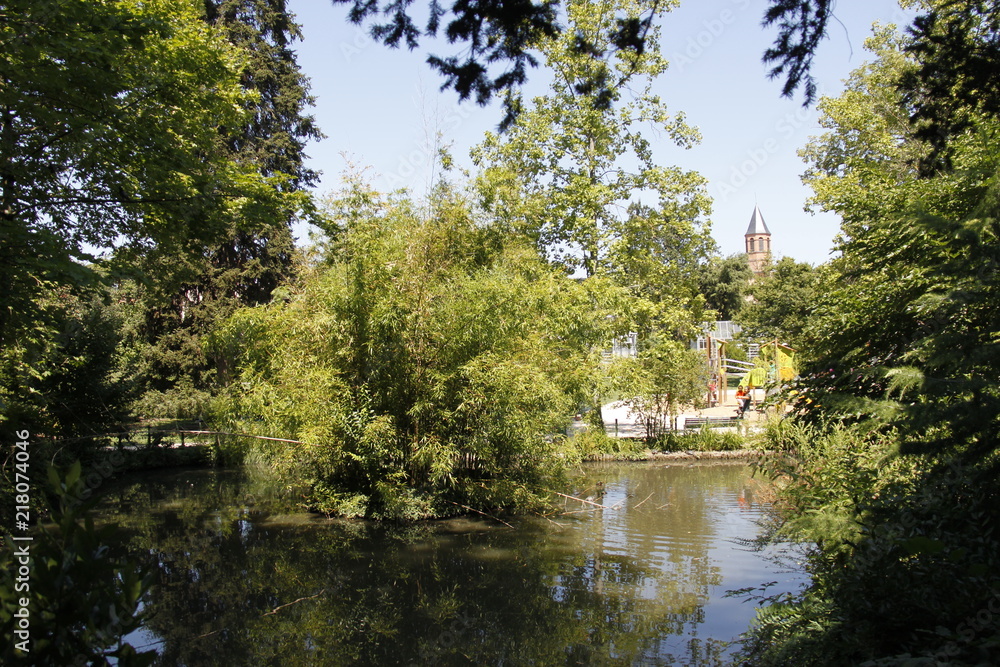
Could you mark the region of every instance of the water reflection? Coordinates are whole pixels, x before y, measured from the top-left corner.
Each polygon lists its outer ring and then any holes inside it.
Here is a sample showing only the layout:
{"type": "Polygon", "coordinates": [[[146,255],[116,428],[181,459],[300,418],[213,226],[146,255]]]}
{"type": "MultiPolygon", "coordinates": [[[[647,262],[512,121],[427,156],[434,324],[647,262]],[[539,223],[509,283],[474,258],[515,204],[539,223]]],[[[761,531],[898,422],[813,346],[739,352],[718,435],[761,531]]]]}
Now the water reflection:
{"type": "Polygon", "coordinates": [[[403,527],[328,520],[260,502],[248,482],[233,472],[195,471],[144,477],[115,489],[101,513],[124,528],[124,546],[154,561],[159,581],[148,602],[149,626],[134,644],[156,643],[162,665],[383,665],[392,664],[535,665],[725,664],[726,643],[744,629],[754,613],[751,606],[722,593],[778,578],[759,555],[741,550],[732,539],[753,537],[762,508],[754,499],[755,483],[744,465],[629,465],[591,467],[580,491],[607,510],[569,500],[549,517],[518,518],[513,529],[493,521],[465,518],[403,527]]]}

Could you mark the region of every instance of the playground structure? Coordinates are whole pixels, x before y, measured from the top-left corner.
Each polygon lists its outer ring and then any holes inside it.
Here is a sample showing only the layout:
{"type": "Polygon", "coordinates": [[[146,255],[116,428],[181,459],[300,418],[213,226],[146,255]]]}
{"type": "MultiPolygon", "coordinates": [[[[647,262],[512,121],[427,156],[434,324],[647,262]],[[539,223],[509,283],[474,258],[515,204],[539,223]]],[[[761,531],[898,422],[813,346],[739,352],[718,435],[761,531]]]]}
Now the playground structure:
{"type": "Polygon", "coordinates": [[[718,402],[721,406],[728,402],[729,386],[729,376],[736,376],[740,378],[740,384],[751,391],[756,388],[769,389],[783,384],[793,379],[797,375],[795,354],[796,350],[776,340],[760,344],[758,353],[754,360],[750,362],[729,358],[726,354],[726,349],[732,345],[730,341],[715,339],[708,335],[705,348],[709,373],[717,379],[718,402]]]}
{"type": "MultiPolygon", "coordinates": [[[[650,422],[626,400],[616,400],[601,406],[605,434],[617,438],[653,438],[668,431],[692,432],[707,428],[735,428],[741,424],[754,423],[762,417],[757,413],[744,414],[730,388],[730,378],[737,377],[742,385],[751,390],[749,395],[760,397],[759,391],[763,391],[765,403],[757,402],[757,410],[763,412],[760,405],[771,405],[765,401],[773,390],[797,377],[796,350],[776,340],[755,345],[756,356],[753,361],[747,362],[734,359],[727,355],[727,348],[733,344],[718,337],[707,335],[697,341],[710,375],[716,381],[708,385],[708,394],[715,393],[716,401],[709,400],[707,407],[698,403],[681,406],[677,414],[657,415],[658,422],[650,422]]],[[[780,403],[775,406],[780,415],[785,409],[780,403]]]]}

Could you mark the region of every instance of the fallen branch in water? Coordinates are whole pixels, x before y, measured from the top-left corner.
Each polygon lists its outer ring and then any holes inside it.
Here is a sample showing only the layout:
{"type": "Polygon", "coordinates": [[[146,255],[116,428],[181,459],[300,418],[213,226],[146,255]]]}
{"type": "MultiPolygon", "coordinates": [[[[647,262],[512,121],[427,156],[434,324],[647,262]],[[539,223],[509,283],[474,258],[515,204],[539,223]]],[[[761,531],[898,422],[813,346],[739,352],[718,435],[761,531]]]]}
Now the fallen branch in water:
{"type": "Polygon", "coordinates": [[[553,491],[554,494],[568,499],[574,500],[591,505],[604,509],[614,509],[598,503],[597,503],[584,499],[553,491]]]}
{"type": "Polygon", "coordinates": [[[596,512],[599,508],[583,508],[583,509],[568,511],[560,513],[559,516],[571,515],[572,514],[590,512],[596,512]]]}
{"type": "Polygon", "coordinates": [[[492,519],[509,527],[514,529],[514,526],[496,517],[462,504],[451,501],[445,501],[462,508],[476,513],[486,517],[492,519]]]}
{"type": "Polygon", "coordinates": [[[316,598],[325,593],[325,589],[324,589],[314,595],[305,597],[303,597],[275,608],[269,612],[267,612],[262,616],[266,616],[275,614],[279,611],[284,608],[298,603],[302,601],[316,598]]]}
{"type": "Polygon", "coordinates": [[[646,502],[653,494],[651,491],[650,494],[642,501],[633,507],[633,509],[636,509],[646,502]]]}

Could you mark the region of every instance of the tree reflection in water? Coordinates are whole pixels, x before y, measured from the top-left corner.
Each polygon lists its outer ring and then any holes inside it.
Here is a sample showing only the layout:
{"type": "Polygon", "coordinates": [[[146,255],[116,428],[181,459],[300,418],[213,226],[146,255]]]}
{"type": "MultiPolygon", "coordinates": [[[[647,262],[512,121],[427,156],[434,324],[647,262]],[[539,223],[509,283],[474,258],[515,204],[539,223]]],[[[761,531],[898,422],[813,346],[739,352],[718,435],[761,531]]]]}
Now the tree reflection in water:
{"type": "Polygon", "coordinates": [[[563,514],[512,519],[515,529],[484,519],[457,519],[412,525],[379,525],[289,513],[275,502],[263,503],[250,482],[233,472],[195,471],[146,476],[118,486],[101,507],[101,518],[118,523],[124,531],[122,547],[154,561],[160,579],[145,604],[150,616],[140,644],[157,642],[161,665],[193,665],[584,664],[725,664],[726,643],[744,629],[754,610],[720,600],[726,589],[757,585],[770,575],[761,556],[736,549],[732,539],[752,537],[761,508],[748,500],[749,468],[732,464],[695,466],[612,465],[589,468],[582,487],[602,482],[604,510],[567,501],[563,514]]]}

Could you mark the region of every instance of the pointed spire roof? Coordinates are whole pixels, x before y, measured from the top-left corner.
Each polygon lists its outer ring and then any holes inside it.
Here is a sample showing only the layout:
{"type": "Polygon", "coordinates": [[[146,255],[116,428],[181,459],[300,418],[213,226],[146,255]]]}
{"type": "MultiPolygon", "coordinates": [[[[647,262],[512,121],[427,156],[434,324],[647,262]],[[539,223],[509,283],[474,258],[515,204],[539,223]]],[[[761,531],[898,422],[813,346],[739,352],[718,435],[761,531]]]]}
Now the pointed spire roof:
{"type": "Polygon", "coordinates": [[[767,227],[760,211],[756,204],[747,230],[744,236],[759,235],[769,235],[771,234],[767,227]]]}

